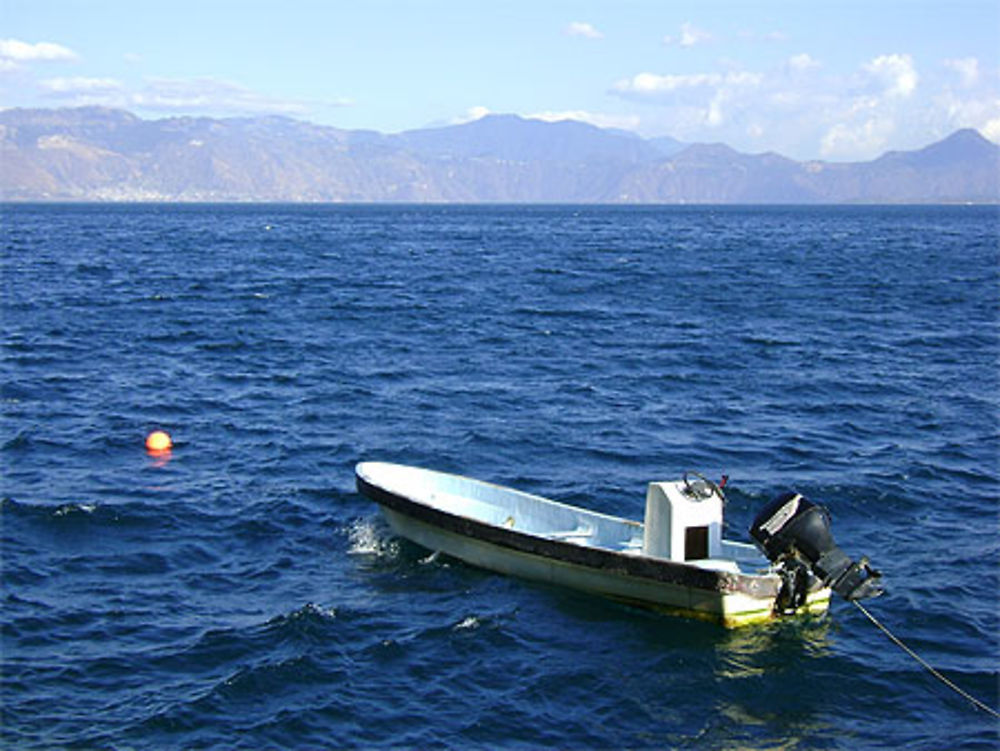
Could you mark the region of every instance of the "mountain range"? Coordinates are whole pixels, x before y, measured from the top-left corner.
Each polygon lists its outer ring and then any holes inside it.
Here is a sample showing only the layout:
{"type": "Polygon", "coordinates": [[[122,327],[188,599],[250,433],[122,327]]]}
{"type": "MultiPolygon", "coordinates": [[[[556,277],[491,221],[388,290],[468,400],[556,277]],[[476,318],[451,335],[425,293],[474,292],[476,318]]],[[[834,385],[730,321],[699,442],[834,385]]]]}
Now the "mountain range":
{"type": "Polygon", "coordinates": [[[11,109],[0,111],[0,199],[10,201],[153,201],[567,203],[1000,203],[1000,147],[968,128],[919,150],[890,152],[868,162],[796,161],[774,153],[744,154],[722,144],[682,143],[670,138],[644,139],[634,134],[573,121],[547,122],[510,115],[491,115],[468,123],[389,134],[336,128],[280,117],[214,119],[186,117],[146,120],[122,110],[88,107],[68,109],[11,109]]]}

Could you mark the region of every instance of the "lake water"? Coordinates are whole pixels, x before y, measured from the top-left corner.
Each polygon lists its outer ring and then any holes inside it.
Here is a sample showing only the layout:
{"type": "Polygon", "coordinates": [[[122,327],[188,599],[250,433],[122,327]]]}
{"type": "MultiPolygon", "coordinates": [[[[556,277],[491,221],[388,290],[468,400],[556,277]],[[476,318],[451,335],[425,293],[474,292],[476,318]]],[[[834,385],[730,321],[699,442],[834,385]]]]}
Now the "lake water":
{"type": "Polygon", "coordinates": [[[726,535],[742,540],[756,511],[779,492],[792,488],[831,508],[835,539],[851,555],[867,554],[884,574],[888,591],[869,610],[953,681],[995,708],[1000,700],[1000,260],[997,207],[423,207],[6,205],[2,209],[2,434],[0,438],[2,566],[1,745],[22,749],[382,748],[753,749],[995,749],[998,723],[934,680],[846,602],[834,601],[828,616],[739,630],[659,616],[580,594],[486,573],[396,539],[354,486],[353,467],[360,460],[396,461],[466,474],[617,515],[641,518],[647,481],[676,478],[685,470],[731,475],[726,535]],[[142,442],[153,428],[167,429],[176,443],[169,456],[148,456],[142,442]]]}

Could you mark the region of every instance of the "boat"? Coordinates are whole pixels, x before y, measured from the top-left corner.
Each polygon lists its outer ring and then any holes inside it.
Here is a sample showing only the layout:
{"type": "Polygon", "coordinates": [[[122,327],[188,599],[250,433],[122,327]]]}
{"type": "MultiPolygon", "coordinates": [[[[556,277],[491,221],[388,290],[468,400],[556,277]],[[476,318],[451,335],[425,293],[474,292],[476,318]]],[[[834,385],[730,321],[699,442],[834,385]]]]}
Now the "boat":
{"type": "Polygon", "coordinates": [[[851,600],[877,593],[877,574],[864,558],[855,563],[834,545],[828,533],[829,517],[825,510],[797,494],[785,494],[767,506],[755,520],[751,530],[756,545],[723,538],[724,489],[699,473],[686,473],[678,480],[648,483],[643,522],[604,514],[469,477],[400,464],[366,460],[355,468],[357,490],[378,505],[394,533],[423,547],[496,572],[572,588],[663,613],[713,621],[732,628],[792,615],[825,613],[834,590],[851,600]]]}

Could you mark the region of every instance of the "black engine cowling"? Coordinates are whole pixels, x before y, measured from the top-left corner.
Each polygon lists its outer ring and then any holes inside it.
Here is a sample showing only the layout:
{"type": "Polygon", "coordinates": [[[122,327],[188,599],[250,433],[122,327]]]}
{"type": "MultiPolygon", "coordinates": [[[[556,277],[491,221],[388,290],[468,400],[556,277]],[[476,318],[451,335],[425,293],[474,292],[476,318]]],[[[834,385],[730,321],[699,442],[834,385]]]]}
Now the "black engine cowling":
{"type": "Polygon", "coordinates": [[[826,509],[813,503],[799,494],[785,492],[763,508],[751,525],[750,534],[770,561],[793,567],[799,562],[804,563],[823,583],[848,600],[856,600],[881,594],[880,573],[870,567],[868,559],[863,557],[857,563],[847,556],[834,542],[830,530],[830,516],[826,509]]]}

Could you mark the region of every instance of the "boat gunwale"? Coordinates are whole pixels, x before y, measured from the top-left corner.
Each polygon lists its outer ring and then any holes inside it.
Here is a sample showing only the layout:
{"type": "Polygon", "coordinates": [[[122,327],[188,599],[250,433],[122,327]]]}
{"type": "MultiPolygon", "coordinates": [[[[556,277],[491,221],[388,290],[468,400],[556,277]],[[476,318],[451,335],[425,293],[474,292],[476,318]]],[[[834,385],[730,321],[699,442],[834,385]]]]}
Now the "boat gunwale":
{"type": "Polygon", "coordinates": [[[604,547],[586,546],[566,540],[548,538],[539,534],[505,527],[447,511],[396,490],[390,490],[362,474],[364,464],[402,467],[488,485],[576,511],[581,510],[618,521],[633,524],[637,522],[584,509],[464,476],[413,467],[376,462],[364,462],[356,467],[356,485],[359,492],[374,501],[412,518],[453,533],[515,551],[628,577],[633,577],[720,593],[738,593],[761,599],[774,599],[780,587],[780,578],[774,574],[748,574],[713,570],[686,563],[623,552],[604,547]]]}

